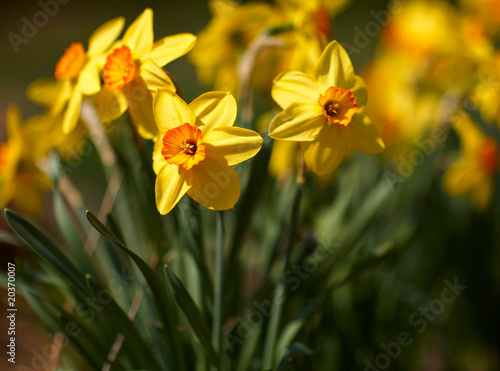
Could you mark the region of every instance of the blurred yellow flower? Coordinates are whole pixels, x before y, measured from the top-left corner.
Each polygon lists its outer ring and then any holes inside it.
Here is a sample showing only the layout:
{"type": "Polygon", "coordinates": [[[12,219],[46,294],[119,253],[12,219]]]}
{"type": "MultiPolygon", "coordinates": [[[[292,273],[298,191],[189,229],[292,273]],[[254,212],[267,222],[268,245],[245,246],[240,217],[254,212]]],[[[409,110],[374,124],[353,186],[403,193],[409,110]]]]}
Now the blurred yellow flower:
{"type": "Polygon", "coordinates": [[[328,39],[331,32],[331,23],[330,18],[336,15],[350,3],[350,0],[278,0],[277,3],[291,21],[295,29],[299,29],[311,36],[316,36],[328,39]]]}
{"type": "Polygon", "coordinates": [[[98,110],[103,122],[109,122],[121,116],[128,108],[133,122],[141,136],[148,139],[153,138],[157,133],[152,110],[153,93],[160,88],[175,90],[175,86],[161,67],[187,53],[194,45],[197,37],[188,33],[165,37],[154,43],[153,26],[153,11],[148,8],[129,26],[121,40],[115,45],[107,56],[103,69],[104,86],[98,99],[98,110]]]}
{"type": "Polygon", "coordinates": [[[210,209],[221,210],[233,208],[239,197],[240,187],[238,176],[234,166],[254,156],[261,149],[262,139],[258,133],[247,129],[232,126],[236,117],[236,101],[231,94],[223,92],[211,92],[202,95],[188,105],[171,90],[159,90],[154,99],[154,113],[159,132],[156,138],[153,156],[153,169],[157,175],[156,184],[156,203],[160,214],[166,214],[173,208],[185,193],[202,205],[210,209]]]}
{"type": "Polygon", "coordinates": [[[495,179],[499,171],[500,159],[500,154],[497,141],[494,138],[484,135],[471,119],[465,113],[461,113],[453,124],[461,140],[462,156],[450,165],[443,178],[443,186],[446,192],[453,196],[460,196],[471,195],[473,207],[479,210],[483,210],[488,206],[494,191],[495,179]]]}
{"type": "Polygon", "coordinates": [[[346,51],[334,40],[324,50],[317,65],[315,76],[296,71],[285,72],[276,79],[272,91],[273,99],[284,109],[272,121],[269,128],[269,136],[275,139],[295,141],[300,142],[306,164],[313,172],[320,176],[330,173],[336,169],[344,157],[347,147],[369,154],[378,153],[384,149],[384,143],[380,138],[370,120],[365,114],[367,95],[363,80],[354,73],[352,64],[346,51]]]}
{"type": "Polygon", "coordinates": [[[481,21],[487,27],[491,33],[496,34],[500,31],[500,0],[461,0],[460,2],[467,11],[476,15],[481,21]]]}
{"type": "MultiPolygon", "coordinates": [[[[58,89],[59,93],[52,105],[52,109],[51,113],[56,117],[67,104],[62,123],[63,132],[67,134],[71,132],[77,124],[81,103],[84,96],[91,96],[97,94],[101,89],[99,73],[102,67],[103,59],[104,55],[115,41],[123,28],[124,22],[124,18],[120,17],[109,21],[100,26],[90,37],[87,53],[81,43],[74,43],[69,46],[56,65],[55,74],[56,79],[61,81],[60,86],[58,89]]],[[[50,81],[45,79],[33,83],[30,88],[33,94],[38,96],[46,94],[51,88],[46,83],[50,81]]]]}
{"type": "Polygon", "coordinates": [[[46,112],[42,115],[36,115],[26,120],[26,129],[25,134],[33,137],[31,145],[35,153],[34,158],[39,158],[47,156],[52,149],[57,149],[61,157],[74,162],[85,150],[86,143],[85,142],[86,129],[81,121],[77,119],[76,127],[68,134],[64,133],[63,128],[64,112],[60,112],[54,115],[54,104],[57,104],[57,98],[64,87],[60,80],[56,80],[52,78],[44,78],[36,81],[28,86],[27,92],[27,96],[31,101],[44,107],[46,112]],[[42,90],[37,88],[41,86],[45,87],[42,90]]]}
{"type": "Polygon", "coordinates": [[[418,0],[404,3],[401,7],[402,11],[397,13],[390,24],[386,27],[382,37],[384,44],[389,48],[400,50],[412,56],[416,59],[419,57],[425,57],[436,51],[444,52],[448,50],[453,50],[460,46],[457,35],[456,13],[450,5],[442,1],[424,1],[418,0]]]}
{"type": "Polygon", "coordinates": [[[492,60],[484,64],[485,68],[485,78],[480,79],[477,91],[479,98],[479,109],[483,119],[490,123],[497,123],[500,127],[500,52],[497,52],[492,60]]]}
{"type": "Polygon", "coordinates": [[[209,3],[213,14],[213,18],[204,30],[199,33],[198,43],[190,54],[190,60],[197,68],[199,80],[204,84],[213,86],[218,90],[229,90],[233,91],[237,88],[238,78],[237,70],[239,61],[241,55],[263,30],[280,22],[275,8],[265,3],[252,2],[240,5],[233,0],[213,0],[209,3]]]}
{"type": "Polygon", "coordinates": [[[34,216],[40,214],[43,208],[43,193],[51,187],[50,179],[36,166],[36,152],[32,143],[33,136],[27,134],[29,127],[21,122],[21,116],[18,108],[14,106],[10,106],[7,110],[6,118],[7,134],[7,141],[0,143],[0,207],[4,207],[10,202],[22,212],[34,216]]]}

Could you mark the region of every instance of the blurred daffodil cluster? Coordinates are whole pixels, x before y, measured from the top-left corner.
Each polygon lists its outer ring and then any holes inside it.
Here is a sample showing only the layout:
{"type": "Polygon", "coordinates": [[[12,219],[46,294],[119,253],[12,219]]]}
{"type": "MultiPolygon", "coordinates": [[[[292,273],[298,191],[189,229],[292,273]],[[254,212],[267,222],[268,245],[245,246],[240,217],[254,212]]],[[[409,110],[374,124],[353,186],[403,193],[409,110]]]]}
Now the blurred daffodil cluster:
{"type": "Polygon", "coordinates": [[[365,72],[368,89],[371,93],[367,111],[387,146],[386,155],[392,159],[395,166],[401,165],[401,159],[408,159],[412,152],[428,143],[427,147],[433,149],[442,145],[446,139],[448,128],[459,138],[461,154],[450,166],[443,183],[445,191],[453,196],[472,194],[473,204],[476,209],[483,210],[490,204],[496,187],[499,131],[500,123],[499,96],[498,31],[498,1],[461,1],[458,7],[444,1],[410,1],[400,3],[388,13],[391,20],[381,34],[376,56],[365,72]],[[467,168],[470,173],[465,174],[464,162],[466,158],[475,163],[467,168]]]}

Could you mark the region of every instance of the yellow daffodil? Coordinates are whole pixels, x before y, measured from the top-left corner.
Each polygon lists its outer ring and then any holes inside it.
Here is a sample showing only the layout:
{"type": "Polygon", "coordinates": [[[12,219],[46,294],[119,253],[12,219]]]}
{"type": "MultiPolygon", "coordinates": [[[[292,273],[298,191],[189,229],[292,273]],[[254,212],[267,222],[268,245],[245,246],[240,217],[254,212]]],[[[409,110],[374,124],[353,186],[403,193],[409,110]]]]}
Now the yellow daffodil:
{"type": "Polygon", "coordinates": [[[115,45],[107,56],[103,69],[104,86],[98,100],[98,110],[103,121],[108,122],[118,118],[128,109],[139,134],[145,138],[152,139],[158,132],[155,124],[152,110],[153,92],[160,88],[175,90],[174,85],[161,67],[187,53],[195,45],[196,37],[188,33],[165,37],[154,43],[153,26],[153,11],[148,8],[128,27],[122,39],[115,45]]]}
{"type": "Polygon", "coordinates": [[[352,64],[346,51],[334,40],[325,49],[320,58],[314,76],[295,71],[285,72],[276,79],[272,91],[273,99],[284,109],[270,123],[269,134],[274,139],[287,140],[300,142],[306,164],[316,174],[322,176],[335,170],[343,158],[348,147],[369,154],[381,152],[385,146],[365,113],[367,95],[363,80],[353,72],[352,64]]]}
{"type": "Polygon", "coordinates": [[[416,0],[397,7],[398,11],[384,31],[382,39],[387,47],[399,50],[411,55],[415,58],[422,57],[426,57],[436,51],[443,52],[454,50],[460,46],[456,31],[457,27],[456,11],[450,5],[441,1],[422,1],[416,0]]]}
{"type": "Polygon", "coordinates": [[[213,86],[217,89],[235,91],[238,81],[238,65],[241,55],[264,29],[277,23],[275,9],[269,4],[253,2],[240,5],[231,0],[211,0],[210,5],[213,14],[213,18],[205,29],[199,35],[198,42],[190,55],[190,60],[197,68],[199,80],[204,84],[213,86]]]}
{"type": "Polygon", "coordinates": [[[26,120],[26,131],[30,132],[25,134],[33,137],[32,146],[36,152],[35,158],[46,157],[53,148],[57,149],[61,157],[70,161],[74,161],[82,155],[86,150],[85,136],[86,130],[81,121],[77,119],[76,127],[68,134],[64,133],[63,129],[64,111],[54,115],[54,106],[64,87],[59,81],[51,78],[46,78],[32,84],[27,88],[27,96],[31,101],[45,107],[45,114],[34,116],[26,120]],[[37,87],[42,85],[45,87],[41,90],[37,87]]]}
{"type": "Polygon", "coordinates": [[[498,33],[500,30],[500,0],[461,0],[460,2],[463,7],[469,12],[473,14],[478,17],[485,26],[489,29],[490,33],[498,35],[498,33]]]}
{"type": "Polygon", "coordinates": [[[124,25],[124,18],[120,17],[107,22],[100,26],[90,37],[87,52],[81,43],[74,43],[69,46],[56,65],[55,77],[59,82],[56,88],[50,79],[39,80],[30,85],[28,94],[35,97],[42,97],[51,93],[57,88],[58,94],[51,104],[52,108],[50,112],[55,117],[65,108],[62,124],[63,131],[67,134],[73,130],[78,120],[81,103],[84,96],[91,96],[97,94],[101,89],[99,73],[102,67],[105,54],[118,37],[124,25]]]}
{"type": "Polygon", "coordinates": [[[495,179],[499,172],[500,158],[499,146],[496,140],[483,134],[479,128],[475,125],[469,117],[462,113],[454,123],[454,126],[459,135],[461,142],[462,156],[450,165],[443,178],[443,185],[446,192],[453,196],[464,196],[470,194],[472,199],[473,206],[478,210],[484,210],[488,205],[494,191],[495,179]]]}
{"type": "Polygon", "coordinates": [[[476,93],[479,98],[479,110],[483,119],[487,121],[487,122],[496,123],[500,126],[500,52],[497,52],[492,60],[485,62],[485,77],[481,78],[479,82],[479,85],[476,90],[476,93]]]}
{"type": "Polygon", "coordinates": [[[0,206],[4,207],[10,202],[22,212],[34,216],[38,215],[42,211],[43,205],[43,192],[50,189],[50,181],[46,175],[38,168],[35,162],[36,153],[32,141],[33,137],[27,133],[29,126],[22,124],[20,112],[16,107],[12,106],[7,109],[6,121],[8,140],[0,144],[0,206]]]}
{"type": "Polygon", "coordinates": [[[339,13],[351,0],[278,0],[277,2],[286,15],[288,19],[290,19],[295,28],[303,31],[310,35],[316,35],[328,38],[331,31],[331,25],[330,18],[339,13]]]}
{"type": "Polygon", "coordinates": [[[159,132],[156,138],[153,156],[153,167],[156,174],[156,203],[160,214],[166,214],[173,208],[185,193],[202,205],[210,209],[221,210],[233,208],[239,197],[240,187],[238,176],[234,166],[254,156],[261,149],[262,139],[256,132],[246,129],[232,126],[236,117],[236,103],[232,94],[221,92],[212,92],[204,94],[188,105],[171,90],[160,90],[154,97],[154,113],[159,132]]]}

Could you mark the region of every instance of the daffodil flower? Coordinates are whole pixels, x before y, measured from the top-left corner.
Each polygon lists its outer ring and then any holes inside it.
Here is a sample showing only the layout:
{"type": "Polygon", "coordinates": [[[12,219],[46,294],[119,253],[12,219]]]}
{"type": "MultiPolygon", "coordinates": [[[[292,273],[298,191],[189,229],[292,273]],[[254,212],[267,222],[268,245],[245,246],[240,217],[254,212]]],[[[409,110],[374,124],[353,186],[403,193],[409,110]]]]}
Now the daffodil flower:
{"type": "Polygon", "coordinates": [[[278,23],[280,17],[270,4],[259,2],[252,2],[241,4],[232,0],[212,0],[208,3],[212,11],[213,17],[205,29],[200,32],[198,42],[189,57],[191,61],[197,68],[199,80],[206,85],[213,85],[217,89],[234,91],[237,87],[238,75],[237,69],[241,54],[255,39],[264,29],[278,23]]]}
{"type": "Polygon", "coordinates": [[[153,93],[160,88],[175,91],[175,86],[161,67],[187,53],[194,45],[197,37],[188,33],[165,37],[154,43],[153,26],[153,11],[148,8],[129,26],[122,39],[115,45],[107,56],[103,69],[103,77],[105,85],[98,99],[98,111],[103,121],[108,122],[118,118],[128,109],[139,134],[145,138],[152,139],[157,133],[157,129],[155,124],[152,109],[153,93]]]}
{"type": "Polygon", "coordinates": [[[90,37],[87,52],[80,42],[71,44],[56,64],[55,77],[58,81],[58,86],[54,87],[53,81],[49,79],[43,79],[32,83],[28,89],[28,95],[39,98],[52,93],[55,88],[58,92],[56,98],[52,101],[50,113],[54,116],[59,115],[65,108],[62,126],[64,133],[68,135],[74,128],[78,120],[81,103],[84,96],[91,96],[97,94],[101,89],[99,73],[104,61],[105,54],[116,40],[124,26],[124,18],[120,17],[109,21],[100,26],[90,37]]]}
{"type": "Polygon", "coordinates": [[[173,208],[185,193],[202,205],[210,209],[221,210],[233,208],[239,197],[240,191],[239,179],[234,166],[254,156],[262,147],[262,139],[259,134],[251,130],[232,126],[236,117],[236,101],[230,93],[218,92],[210,92],[202,95],[188,105],[171,90],[161,90],[154,97],[154,113],[159,132],[156,138],[153,156],[153,168],[157,175],[155,192],[157,208],[161,214],[166,214],[173,208]]]}
{"type": "Polygon", "coordinates": [[[330,173],[336,169],[344,157],[347,147],[368,154],[378,153],[384,149],[384,145],[370,120],[365,114],[367,95],[363,80],[353,72],[352,64],[346,51],[334,40],[324,50],[319,60],[314,76],[296,71],[286,71],[275,80],[272,91],[273,99],[284,109],[270,123],[269,134],[274,139],[295,141],[300,142],[306,164],[313,172],[320,176],[330,173]]]}
{"type": "Polygon", "coordinates": [[[18,108],[14,106],[10,106],[7,110],[6,123],[8,140],[0,144],[0,207],[6,206],[11,201],[20,211],[33,216],[37,216],[43,210],[43,191],[50,189],[51,184],[48,177],[36,165],[36,152],[33,140],[39,139],[27,134],[31,128],[27,125],[23,125],[21,121],[21,116],[18,108]]]}
{"type": "Polygon", "coordinates": [[[443,186],[446,192],[453,196],[464,196],[470,194],[473,207],[478,210],[484,210],[488,205],[494,192],[495,179],[500,169],[500,153],[497,141],[494,138],[484,135],[468,116],[462,114],[458,119],[454,126],[461,140],[461,147],[463,155],[451,164],[444,175],[443,180],[443,186]]]}

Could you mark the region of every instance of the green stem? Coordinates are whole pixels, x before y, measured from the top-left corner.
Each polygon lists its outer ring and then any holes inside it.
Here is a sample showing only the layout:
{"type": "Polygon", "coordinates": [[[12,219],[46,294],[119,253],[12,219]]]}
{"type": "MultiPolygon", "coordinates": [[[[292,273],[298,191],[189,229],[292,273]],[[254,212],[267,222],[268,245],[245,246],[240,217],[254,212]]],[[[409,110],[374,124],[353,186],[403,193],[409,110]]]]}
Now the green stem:
{"type": "Polygon", "coordinates": [[[285,299],[285,294],[286,288],[285,279],[290,259],[296,227],[298,223],[300,211],[300,207],[303,190],[303,185],[300,178],[299,178],[291,213],[290,221],[285,248],[285,261],[279,283],[278,283],[273,300],[273,307],[264,346],[263,363],[263,369],[267,369],[273,366],[276,356],[276,347],[278,340],[278,334],[281,317],[282,309],[285,299]]]}
{"type": "MultiPolygon", "coordinates": [[[[216,273],[214,288],[214,303],[212,329],[212,340],[213,346],[216,352],[221,353],[222,336],[222,317],[223,295],[224,269],[224,241],[223,220],[221,211],[216,212],[217,217],[216,222],[216,260],[215,275],[216,273]]],[[[222,360],[222,353],[220,358],[222,360]]],[[[218,369],[220,370],[220,364],[218,369]]]]}

